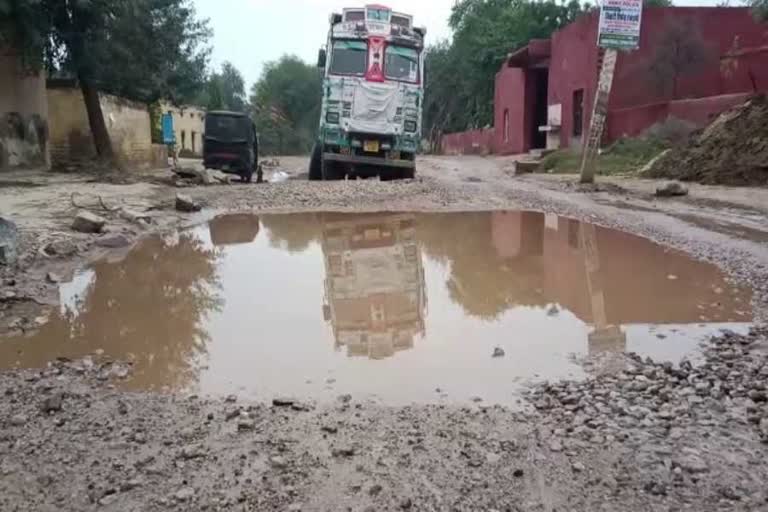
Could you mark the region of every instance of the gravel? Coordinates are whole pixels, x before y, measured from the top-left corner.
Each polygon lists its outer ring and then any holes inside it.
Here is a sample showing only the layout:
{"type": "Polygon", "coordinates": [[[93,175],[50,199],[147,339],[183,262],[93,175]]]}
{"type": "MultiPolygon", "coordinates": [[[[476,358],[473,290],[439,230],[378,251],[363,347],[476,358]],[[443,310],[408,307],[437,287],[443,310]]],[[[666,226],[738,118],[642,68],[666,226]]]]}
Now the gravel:
{"type": "MultiPolygon", "coordinates": [[[[768,257],[765,246],[676,220],[674,215],[688,207],[703,215],[709,207],[670,199],[657,205],[619,191],[585,193],[569,184],[542,184],[533,177],[512,179],[474,159],[473,170],[428,162],[423,177],[411,182],[282,183],[259,186],[187,188],[192,203],[230,210],[267,211],[323,211],[533,209],[565,215],[638,234],[718,265],[738,281],[753,287],[756,327],[746,336],[727,331],[706,343],[701,361],[663,364],[632,355],[620,356],[616,370],[592,374],[585,380],[536,384],[524,398],[529,407],[523,413],[477,402],[467,408],[448,405],[389,408],[342,395],[336,404],[314,408],[293,402],[278,406],[148,393],[126,393],[115,388],[131,373],[130,365],[98,360],[58,361],[41,370],[0,371],[0,510],[262,510],[500,510],[529,511],[764,510],[768,508],[768,396],[768,332],[764,326],[768,293],[768,257]],[[652,213],[614,205],[618,199],[655,208],[652,213]],[[477,174],[479,181],[464,181],[467,174],[477,174]]],[[[85,258],[90,239],[45,237],[23,228],[19,269],[3,269],[13,308],[44,290],[45,263],[72,261],[75,253],[85,258]]],[[[161,228],[188,217],[175,217],[175,191],[163,186],[156,196],[168,204],[153,217],[161,228]]],[[[5,318],[22,318],[7,309],[5,318]]],[[[72,215],[48,215],[70,221],[72,215]]],[[[554,305],[547,314],[561,314],[554,305]]],[[[64,267],[56,275],[69,275],[64,267]]]]}
{"type": "Polygon", "coordinates": [[[362,409],[329,405],[306,411],[244,403],[239,422],[226,422],[228,402],[114,390],[113,363],[92,358],[86,361],[54,362],[42,371],[24,370],[0,373],[0,418],[8,418],[0,438],[0,510],[85,510],[96,504],[118,510],[165,508],[182,504],[189,509],[242,507],[259,510],[284,510],[299,504],[302,510],[357,509],[476,510],[622,510],[719,510],[736,500],[746,510],[760,510],[768,504],[764,483],[768,477],[768,406],[751,392],[764,390],[768,328],[755,328],[747,335],[726,333],[707,342],[701,363],[661,364],[630,354],[622,357],[623,368],[578,382],[565,381],[534,386],[526,396],[531,410],[519,413],[497,406],[427,406],[396,408],[367,403],[362,409]],[[61,406],[52,417],[45,411],[48,405],[61,406]],[[51,390],[43,401],[37,396],[40,389],[51,390]]]}

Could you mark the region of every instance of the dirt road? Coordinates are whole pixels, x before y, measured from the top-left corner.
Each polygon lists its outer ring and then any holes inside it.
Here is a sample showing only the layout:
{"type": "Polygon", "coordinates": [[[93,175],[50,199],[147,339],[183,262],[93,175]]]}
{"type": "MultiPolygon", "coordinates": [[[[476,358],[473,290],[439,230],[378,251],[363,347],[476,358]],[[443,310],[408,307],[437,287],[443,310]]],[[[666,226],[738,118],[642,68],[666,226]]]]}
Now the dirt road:
{"type": "MultiPolygon", "coordinates": [[[[526,511],[767,510],[768,502],[764,482],[768,480],[767,331],[758,326],[748,336],[728,332],[710,342],[697,365],[674,366],[626,356],[620,371],[596,374],[581,382],[539,384],[533,388],[522,411],[482,405],[386,407],[343,395],[335,404],[314,406],[285,399],[255,403],[118,391],[113,385],[129,376],[132,368],[98,358],[56,363],[43,370],[0,371],[0,510],[511,510],[526,511]]],[[[145,173],[125,184],[93,181],[90,176],[19,173],[0,175],[0,214],[17,222],[21,235],[19,266],[2,269],[0,332],[32,332],[43,303],[57,303],[57,284],[86,261],[127,251],[139,237],[204,221],[216,212],[537,210],[570,217],[640,235],[717,265],[737,282],[753,289],[753,316],[760,327],[768,317],[768,190],[693,187],[687,198],[660,200],[651,195],[656,183],[618,178],[583,189],[564,177],[511,175],[512,158],[426,157],[419,162],[419,178],[410,182],[361,181],[317,183],[305,181],[306,159],[284,158],[265,177],[280,177],[276,183],[176,188],[168,171],[145,173]],[[79,204],[107,218],[107,235],[75,234],[69,227],[79,204]],[[175,212],[174,197],[180,190],[208,207],[196,215],[175,212]],[[123,234],[119,249],[100,247],[99,240],[123,234]],[[118,206],[151,218],[147,223],[111,210],[118,206]]]]}

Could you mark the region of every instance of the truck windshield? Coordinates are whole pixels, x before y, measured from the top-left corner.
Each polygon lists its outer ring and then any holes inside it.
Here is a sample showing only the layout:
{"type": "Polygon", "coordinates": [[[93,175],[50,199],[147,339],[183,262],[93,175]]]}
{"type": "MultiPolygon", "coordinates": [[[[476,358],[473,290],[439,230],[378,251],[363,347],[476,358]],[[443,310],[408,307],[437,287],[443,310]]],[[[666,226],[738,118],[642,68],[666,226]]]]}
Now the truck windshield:
{"type": "Polygon", "coordinates": [[[412,48],[393,45],[387,46],[385,57],[385,76],[389,79],[414,83],[418,82],[419,74],[419,54],[417,50],[412,48]]]}
{"type": "Polygon", "coordinates": [[[367,67],[367,43],[362,41],[334,41],[330,70],[330,74],[357,75],[361,75],[365,74],[367,67]]]}

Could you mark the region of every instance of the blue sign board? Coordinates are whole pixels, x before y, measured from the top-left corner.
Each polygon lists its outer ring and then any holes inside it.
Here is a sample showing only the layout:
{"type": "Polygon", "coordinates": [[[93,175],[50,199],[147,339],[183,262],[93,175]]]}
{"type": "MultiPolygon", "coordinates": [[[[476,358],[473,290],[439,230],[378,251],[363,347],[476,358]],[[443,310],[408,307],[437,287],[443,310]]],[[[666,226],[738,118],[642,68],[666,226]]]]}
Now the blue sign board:
{"type": "Polygon", "coordinates": [[[175,135],[173,124],[173,116],[169,113],[165,113],[162,117],[162,126],[163,144],[176,144],[175,135]]]}

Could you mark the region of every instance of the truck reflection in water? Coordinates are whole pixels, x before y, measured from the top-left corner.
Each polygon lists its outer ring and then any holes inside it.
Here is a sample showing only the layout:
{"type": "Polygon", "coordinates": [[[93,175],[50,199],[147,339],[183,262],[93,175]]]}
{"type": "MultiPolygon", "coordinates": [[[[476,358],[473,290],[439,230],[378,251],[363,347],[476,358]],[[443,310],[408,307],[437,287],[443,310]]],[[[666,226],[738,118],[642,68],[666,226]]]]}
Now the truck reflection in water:
{"type": "Polygon", "coordinates": [[[248,244],[254,242],[260,230],[260,226],[259,217],[249,214],[232,214],[230,215],[220,215],[216,217],[209,222],[209,230],[212,243],[216,246],[223,246],[244,244],[248,244]]]}
{"type": "Polygon", "coordinates": [[[435,401],[435,387],[454,389],[506,404],[521,381],[540,378],[580,378],[579,357],[591,353],[633,351],[661,360],[676,361],[694,349],[701,333],[746,326],[751,320],[751,290],[730,282],[716,267],[639,237],[543,213],[501,211],[424,214],[374,214],[224,215],[189,232],[147,238],[119,259],[99,260],[60,288],[62,307],[51,311],[47,324],[30,318],[22,330],[0,338],[0,367],[41,367],[59,355],[74,358],[103,351],[105,356],[135,363],[127,389],[188,390],[225,396],[246,389],[260,397],[267,390],[291,396],[306,396],[308,380],[325,383],[329,373],[352,390],[369,393],[400,404],[435,401]],[[490,358],[496,345],[505,349],[505,358],[490,358]]]}
{"type": "Polygon", "coordinates": [[[416,336],[424,337],[427,300],[425,292],[424,271],[420,249],[415,237],[415,217],[408,214],[381,214],[358,216],[331,215],[323,217],[322,244],[326,271],[324,317],[332,325],[337,351],[344,347],[348,356],[383,359],[413,347],[416,336]]]}

